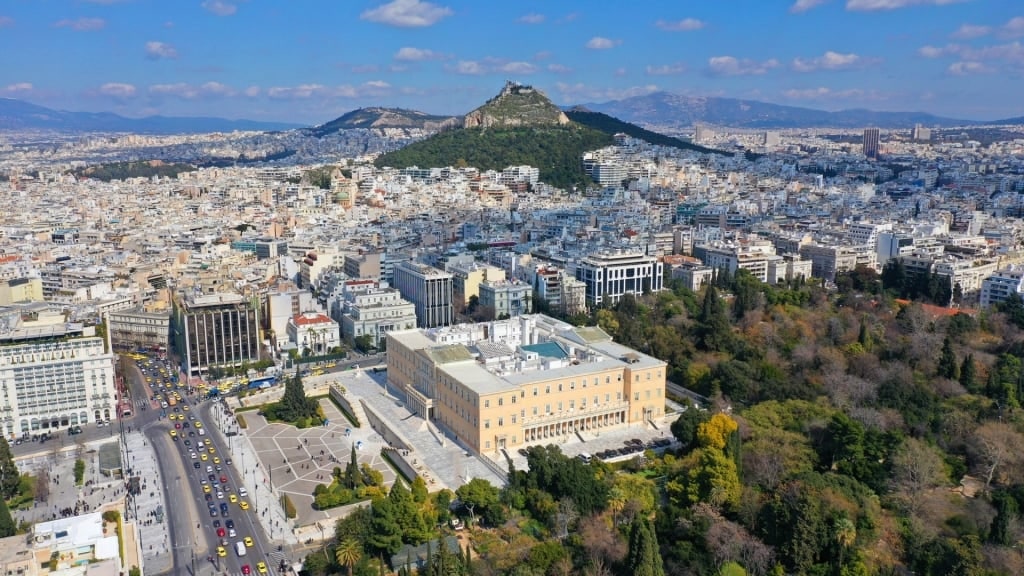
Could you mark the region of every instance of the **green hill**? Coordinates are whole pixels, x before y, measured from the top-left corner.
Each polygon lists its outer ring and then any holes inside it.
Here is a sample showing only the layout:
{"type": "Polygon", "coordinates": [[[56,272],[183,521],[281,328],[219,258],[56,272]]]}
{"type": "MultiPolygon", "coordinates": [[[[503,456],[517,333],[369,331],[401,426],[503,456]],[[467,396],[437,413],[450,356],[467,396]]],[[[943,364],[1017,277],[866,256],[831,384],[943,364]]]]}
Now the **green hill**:
{"type": "Polygon", "coordinates": [[[446,131],[377,158],[374,165],[402,168],[413,166],[426,167],[471,166],[484,170],[498,170],[517,165],[529,165],[539,168],[541,181],[559,187],[567,188],[574,185],[585,185],[591,183],[582,166],[582,153],[614,144],[612,135],[572,123],[564,125],[465,128],[446,131]]]}
{"type": "Polygon", "coordinates": [[[132,161],[104,164],[86,167],[73,172],[78,177],[84,177],[108,182],[112,180],[122,180],[140,177],[150,178],[155,176],[175,178],[179,173],[195,171],[196,167],[188,164],[180,163],[168,164],[158,160],[149,161],[132,161]]]}
{"type": "Polygon", "coordinates": [[[650,131],[636,125],[625,122],[603,113],[595,112],[581,108],[574,108],[566,112],[567,117],[574,122],[609,134],[622,133],[634,138],[642,140],[654,145],[658,145],[693,151],[700,153],[716,154],[732,157],[732,153],[705,147],[672,137],[650,131]]]}

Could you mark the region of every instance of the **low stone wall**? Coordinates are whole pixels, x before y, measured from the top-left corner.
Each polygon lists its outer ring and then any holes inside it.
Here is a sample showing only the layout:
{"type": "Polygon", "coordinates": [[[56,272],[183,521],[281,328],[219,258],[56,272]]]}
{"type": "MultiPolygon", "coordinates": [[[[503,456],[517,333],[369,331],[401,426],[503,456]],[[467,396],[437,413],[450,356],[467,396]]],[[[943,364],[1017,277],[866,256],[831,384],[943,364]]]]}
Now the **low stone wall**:
{"type": "Polygon", "coordinates": [[[412,464],[407,459],[406,454],[414,454],[411,452],[384,446],[381,453],[400,471],[403,476],[411,482],[420,474],[412,464]]]}
{"type": "Polygon", "coordinates": [[[364,424],[358,420],[358,411],[353,406],[348,396],[343,391],[342,387],[336,385],[330,387],[329,396],[333,400],[340,406],[346,417],[355,420],[355,427],[360,427],[364,424]]]}

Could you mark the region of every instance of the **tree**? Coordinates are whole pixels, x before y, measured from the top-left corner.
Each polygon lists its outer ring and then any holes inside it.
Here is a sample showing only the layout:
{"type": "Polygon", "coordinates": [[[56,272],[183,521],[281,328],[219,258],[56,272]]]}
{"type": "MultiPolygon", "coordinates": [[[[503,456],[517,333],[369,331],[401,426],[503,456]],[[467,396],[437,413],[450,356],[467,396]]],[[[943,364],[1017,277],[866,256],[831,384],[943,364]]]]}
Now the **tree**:
{"type": "Polygon", "coordinates": [[[716,288],[712,285],[706,288],[704,297],[698,318],[696,334],[699,347],[709,351],[724,351],[730,349],[732,342],[732,336],[731,327],[727,318],[725,308],[716,288]]]}
{"type": "Polygon", "coordinates": [[[1006,475],[1004,471],[1008,469],[1016,472],[1016,467],[1020,464],[1022,459],[1019,447],[1024,445],[1024,436],[1005,423],[1001,422],[987,422],[976,429],[969,444],[973,456],[980,473],[985,479],[985,488],[988,489],[994,481],[1003,480],[1006,475]]]}
{"type": "Polygon", "coordinates": [[[141,569],[137,566],[134,565],[129,569],[128,576],[142,576],[142,574],[141,569]]]}
{"type": "Polygon", "coordinates": [[[977,387],[977,379],[976,366],[974,360],[973,353],[968,353],[964,359],[960,367],[959,383],[968,391],[975,391],[977,387]]]}
{"type": "Polygon", "coordinates": [[[299,374],[295,374],[292,378],[287,379],[283,396],[280,401],[265,409],[265,413],[272,418],[288,422],[294,422],[317,417],[319,407],[316,401],[307,397],[299,374]]]}
{"type": "Polygon", "coordinates": [[[80,486],[83,482],[86,465],[83,459],[76,459],[73,471],[75,484],[80,486]]]}
{"type": "Polygon", "coordinates": [[[5,438],[0,438],[0,499],[9,500],[17,493],[20,479],[20,473],[15,463],[9,444],[5,438]]]}
{"type": "Polygon", "coordinates": [[[4,538],[15,535],[17,531],[17,527],[11,515],[8,507],[6,501],[0,498],[0,538],[4,538]]]}
{"type": "Polygon", "coordinates": [[[710,416],[708,412],[701,410],[694,406],[691,406],[680,414],[678,418],[671,424],[671,431],[674,437],[686,448],[694,446],[697,438],[698,427],[709,420],[710,416]]]}
{"type": "Polygon", "coordinates": [[[698,425],[697,435],[698,443],[703,447],[713,448],[719,450],[724,450],[729,440],[729,436],[738,431],[738,423],[725,413],[716,413],[709,420],[698,425]]]}
{"type": "Polygon", "coordinates": [[[1012,545],[1014,539],[1011,530],[1011,524],[1019,513],[1017,501],[1008,493],[1004,491],[999,491],[994,494],[992,499],[997,513],[990,526],[988,540],[992,543],[997,545],[1006,546],[1012,545]]]}
{"type": "Polygon", "coordinates": [[[335,559],[338,563],[347,567],[349,576],[353,576],[353,571],[354,565],[362,558],[362,551],[360,543],[351,537],[340,542],[335,550],[335,559]]]}
{"type": "Polygon", "coordinates": [[[891,487],[897,495],[903,498],[911,511],[916,510],[921,498],[929,491],[949,483],[943,456],[932,446],[924,441],[913,438],[906,438],[901,445],[893,454],[891,460],[892,474],[891,487]]]}
{"type": "Polygon", "coordinates": [[[958,380],[960,375],[960,370],[954,350],[953,350],[951,338],[947,335],[944,339],[937,365],[937,376],[954,380],[958,380]]]}
{"type": "Polygon", "coordinates": [[[733,510],[739,504],[742,491],[742,485],[739,478],[735,462],[725,454],[723,450],[708,447],[697,450],[698,457],[697,465],[689,471],[687,494],[690,503],[706,502],[718,508],[733,510]]]}
{"type": "Polygon", "coordinates": [[[392,501],[387,497],[381,497],[374,500],[371,507],[372,514],[366,544],[374,551],[389,556],[395,553],[402,545],[402,530],[397,520],[392,501]]]}
{"type": "Polygon", "coordinates": [[[839,550],[838,561],[838,568],[842,570],[845,552],[855,544],[857,535],[856,527],[852,521],[844,515],[834,520],[832,528],[834,540],[839,550]]]}
{"type": "Polygon", "coordinates": [[[626,563],[627,572],[634,576],[664,576],[665,573],[656,535],[653,527],[647,518],[636,518],[629,527],[629,548],[626,563]]]}
{"type": "Polygon", "coordinates": [[[456,495],[470,514],[471,518],[475,521],[478,513],[486,517],[488,511],[494,508],[500,508],[500,491],[486,480],[481,478],[474,478],[456,490],[456,495]]]}

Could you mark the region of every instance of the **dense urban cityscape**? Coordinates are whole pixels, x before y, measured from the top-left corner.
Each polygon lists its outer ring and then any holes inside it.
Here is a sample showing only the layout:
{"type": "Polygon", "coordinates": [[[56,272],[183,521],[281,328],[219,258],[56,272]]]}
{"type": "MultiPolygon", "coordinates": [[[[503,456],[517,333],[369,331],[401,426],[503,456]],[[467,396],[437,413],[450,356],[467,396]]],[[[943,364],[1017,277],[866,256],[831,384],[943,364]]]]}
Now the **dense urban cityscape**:
{"type": "MultiPolygon", "coordinates": [[[[972,78],[991,89],[1020,72],[1024,19],[997,0],[976,0],[991,9],[990,24],[964,24],[916,52],[925,62],[950,60],[935,94],[878,96],[872,89],[790,88],[781,99],[934,103],[946,116],[834,106],[821,110],[760,101],[756,82],[771,74],[857,73],[890,64],[881,57],[833,52],[783,62],[710,55],[703,81],[755,81],[719,94],[645,87],[607,89],[550,80],[574,75],[564,51],[514,59],[455,57],[455,48],[391,47],[390,66],[333,62],[343,73],[408,75],[408,87],[384,82],[234,88],[221,82],[160,84],[113,82],[80,93],[82,102],[110,102],[102,113],[69,111],[63,92],[12,79],[0,94],[0,571],[9,576],[172,575],[686,576],[976,576],[1024,574],[1024,120],[1003,94],[959,105],[949,88],[972,78]],[[422,85],[421,65],[480,82],[448,92],[422,85]],[[400,107],[415,98],[448,104],[444,115],[400,107]]],[[[464,2],[374,1],[348,16],[355,28],[430,29],[473,12],[464,2]]],[[[878,18],[968,10],[940,0],[796,0],[781,17],[878,18]]],[[[132,0],[87,0],[108,17],[55,20],[48,33],[101,33],[117,10],[147,21],[159,11],[132,0]]],[[[624,32],[572,40],[599,58],[606,78],[634,78],[612,55],[636,45],[624,32]]],[[[184,24],[281,15],[252,3],[209,0],[184,24]]],[[[647,22],[648,30],[679,36],[717,32],[707,20],[688,18],[647,22]]],[[[583,14],[517,14],[516,27],[570,29],[583,14]]],[[[0,32],[14,34],[50,15],[23,7],[0,15],[0,32]]],[[[147,41],[147,65],[189,59],[185,44],[147,41]]],[[[689,67],[682,61],[645,68],[648,77],[682,76],[689,67]]],[[[522,39],[542,49],[543,33],[530,31],[522,39]]],[[[684,51],[681,38],[651,48],[684,51]]],[[[499,2],[484,13],[513,18],[499,2]]]]}

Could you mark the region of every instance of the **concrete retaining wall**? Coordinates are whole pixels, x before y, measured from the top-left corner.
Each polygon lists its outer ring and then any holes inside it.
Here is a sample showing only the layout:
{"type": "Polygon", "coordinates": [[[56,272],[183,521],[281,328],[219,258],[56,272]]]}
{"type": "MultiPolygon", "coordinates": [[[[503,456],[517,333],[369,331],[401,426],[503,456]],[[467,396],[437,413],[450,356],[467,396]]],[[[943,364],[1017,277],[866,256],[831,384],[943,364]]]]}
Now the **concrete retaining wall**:
{"type": "Polygon", "coordinates": [[[383,437],[384,440],[392,447],[407,450],[411,450],[412,446],[399,432],[390,428],[385,420],[378,414],[374,410],[369,404],[362,400],[359,400],[371,428],[383,437]]]}
{"type": "Polygon", "coordinates": [[[330,398],[334,400],[342,409],[346,414],[346,416],[355,419],[357,427],[361,427],[364,423],[360,421],[358,417],[359,411],[357,411],[350,401],[350,398],[344,393],[340,387],[331,385],[329,393],[330,398]]]}
{"type": "Polygon", "coordinates": [[[383,447],[382,451],[395,467],[399,469],[403,476],[411,481],[420,475],[411,463],[407,461],[402,450],[389,447],[383,447]]]}

